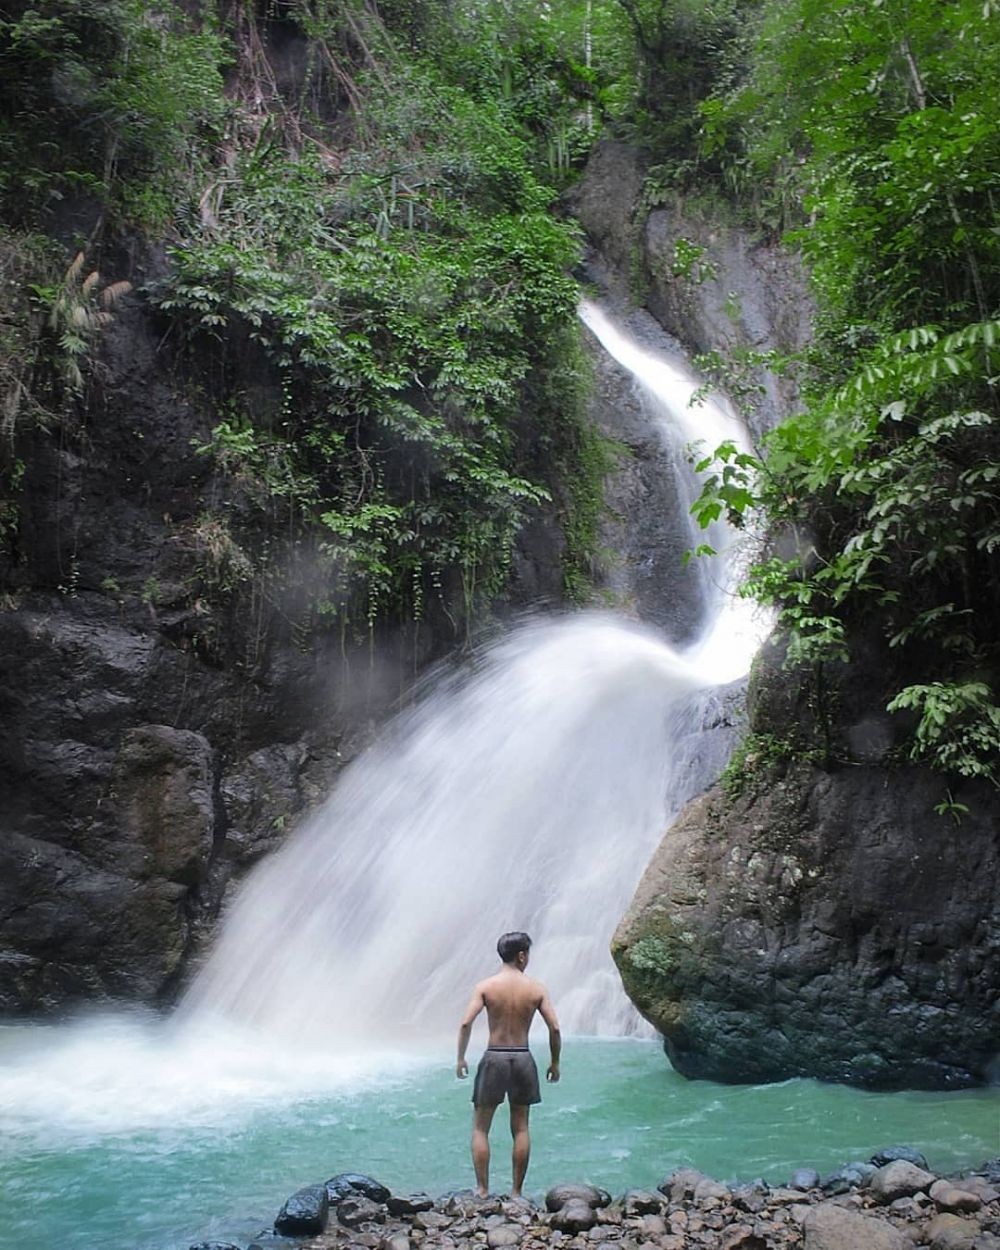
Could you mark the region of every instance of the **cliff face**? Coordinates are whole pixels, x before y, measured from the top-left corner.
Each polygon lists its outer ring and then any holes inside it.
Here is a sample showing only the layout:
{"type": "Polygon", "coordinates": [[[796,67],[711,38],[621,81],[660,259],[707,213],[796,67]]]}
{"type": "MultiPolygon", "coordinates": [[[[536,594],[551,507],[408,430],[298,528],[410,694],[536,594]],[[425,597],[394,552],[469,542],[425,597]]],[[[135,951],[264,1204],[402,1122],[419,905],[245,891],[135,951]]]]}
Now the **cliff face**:
{"type": "MultiPolygon", "coordinates": [[[[791,353],[802,347],[810,338],[813,309],[801,263],[792,252],[738,225],[719,222],[720,212],[673,195],[649,211],[644,205],[644,167],[641,153],[629,145],[608,140],[597,144],[581,181],[567,195],[568,206],[582,224],[595,251],[623,291],[627,289],[690,353],[791,353]]],[[[794,377],[780,377],[760,362],[746,365],[747,396],[744,402],[755,435],[790,414],[798,398],[794,377]]]]}
{"type": "Polygon", "coordinates": [[[828,769],[794,756],[779,744],[812,716],[792,675],[780,671],[777,650],[769,648],[753,681],[750,723],[756,745],[739,763],[738,773],[688,807],[658,849],[613,940],[613,952],[628,993],[662,1035],[672,1064],[685,1075],[727,1081],[764,1081],[806,1076],[878,1087],[948,1088],[984,1082],[995,1075],[1000,1019],[1000,868],[995,795],[987,786],[964,788],[960,797],[971,809],[959,825],[934,810],[942,792],[941,779],[923,770],[886,766],[877,759],[893,746],[885,727],[853,720],[855,751],[844,736],[837,744],[840,766],[828,769]]]}
{"type": "MultiPolygon", "coordinates": [[[[163,349],[163,329],[136,294],[120,306],[102,341],[98,387],[72,423],[50,432],[36,426],[18,442],[25,484],[17,545],[0,556],[0,1011],[45,1011],[79,1000],[113,997],[153,1002],[171,997],[202,932],[209,930],[228,885],[283,839],[301,813],[325,794],[334,775],[429,662],[465,640],[459,611],[428,610],[425,623],[366,637],[323,627],[310,610],[313,573],[308,566],[285,568],[281,585],[243,585],[239,595],[213,582],[212,520],[240,512],[241,484],[221,476],[199,451],[219,418],[192,375],[163,349]]],[[[513,598],[561,595],[560,535],[552,515],[539,515],[517,554],[513,598]]],[[[279,545],[280,528],[260,537],[279,545]]]]}

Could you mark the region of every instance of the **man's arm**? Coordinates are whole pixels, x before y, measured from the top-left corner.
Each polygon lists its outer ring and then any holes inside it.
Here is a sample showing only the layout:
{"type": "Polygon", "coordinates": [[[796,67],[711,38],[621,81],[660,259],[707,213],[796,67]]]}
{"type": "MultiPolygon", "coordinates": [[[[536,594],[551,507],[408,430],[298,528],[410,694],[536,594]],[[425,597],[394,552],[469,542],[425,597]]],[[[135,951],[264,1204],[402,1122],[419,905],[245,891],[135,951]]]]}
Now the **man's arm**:
{"type": "Polygon", "coordinates": [[[550,1063],[546,1075],[547,1082],[555,1083],[560,1079],[559,1063],[561,1051],[561,1035],[556,1014],[547,990],[543,989],[542,997],[538,1009],[549,1031],[550,1063]]]}
{"type": "Polygon", "coordinates": [[[468,1067],[465,1056],[471,1034],[473,1022],[486,1005],[481,984],[474,990],[467,1009],[459,1027],[456,1072],[457,1077],[461,1079],[466,1077],[468,1073],[468,1067]]]}

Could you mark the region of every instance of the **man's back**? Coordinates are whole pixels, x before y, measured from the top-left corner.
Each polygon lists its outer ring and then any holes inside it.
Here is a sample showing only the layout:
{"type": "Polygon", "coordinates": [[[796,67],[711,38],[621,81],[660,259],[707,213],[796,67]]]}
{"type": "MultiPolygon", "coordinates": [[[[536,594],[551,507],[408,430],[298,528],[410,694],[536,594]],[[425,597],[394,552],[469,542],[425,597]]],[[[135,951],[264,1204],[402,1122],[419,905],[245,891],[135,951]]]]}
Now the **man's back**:
{"type": "Polygon", "coordinates": [[[541,1007],[545,994],[544,986],[521,973],[504,967],[500,972],[480,983],[479,989],[486,1007],[489,1030],[489,1046],[527,1046],[530,1023],[536,1011],[541,1007]]]}

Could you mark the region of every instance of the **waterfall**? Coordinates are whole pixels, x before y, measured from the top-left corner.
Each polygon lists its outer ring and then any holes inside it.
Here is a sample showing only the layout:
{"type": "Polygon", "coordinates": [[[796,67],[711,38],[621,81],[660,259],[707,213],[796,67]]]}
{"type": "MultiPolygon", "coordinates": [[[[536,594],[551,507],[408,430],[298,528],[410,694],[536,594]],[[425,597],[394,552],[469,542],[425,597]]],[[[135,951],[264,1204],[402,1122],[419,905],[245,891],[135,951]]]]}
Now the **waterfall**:
{"type": "MultiPolygon", "coordinates": [[[[532,971],[547,982],[567,1032],[621,1036],[644,1027],[622,992],[607,945],[645,864],[680,802],[711,779],[713,762],[690,757],[713,687],[747,672],[761,627],[748,619],[740,600],[706,581],[704,628],[696,643],[680,653],[647,628],[596,612],[526,623],[461,670],[438,675],[374,745],[345,770],[328,802],[274,856],[255,870],[226,918],[219,943],[180,1007],[183,1019],[222,1017],[280,1039],[348,1048],[453,1032],[473,983],[496,968],[495,941],[504,930],[525,929],[535,938],[532,971]]],[[[745,440],[738,422],[721,404],[687,405],[697,382],[677,366],[644,352],[614,327],[596,305],[583,305],[584,322],[648,392],[651,418],[681,448],[693,438],[745,440]]],[[[685,500],[697,487],[686,467],[685,500]]]]}

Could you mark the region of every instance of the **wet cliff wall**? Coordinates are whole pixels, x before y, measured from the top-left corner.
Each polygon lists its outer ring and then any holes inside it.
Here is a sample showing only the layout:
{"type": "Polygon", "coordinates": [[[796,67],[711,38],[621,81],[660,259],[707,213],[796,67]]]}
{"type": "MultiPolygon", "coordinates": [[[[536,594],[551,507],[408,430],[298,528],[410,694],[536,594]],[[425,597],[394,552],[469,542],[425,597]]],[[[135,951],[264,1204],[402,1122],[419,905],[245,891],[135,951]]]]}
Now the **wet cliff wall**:
{"type": "MultiPolygon", "coordinates": [[[[348,625],[316,614],[329,568],[303,544],[286,544],[287,517],[261,518],[245,484],[203,453],[221,414],[196,360],[173,349],[167,324],[141,292],[152,259],[145,254],[117,271],[134,284],[100,338],[93,384],[52,428],[34,422],[17,433],[19,523],[0,551],[0,1011],[51,1011],[77,1002],[115,998],[153,1003],[171,999],[200,938],[209,932],[228,887],[285,837],[302,813],[326,795],[332,779],[429,664],[466,646],[472,629],[457,581],[447,578],[420,621],[348,625]],[[270,577],[227,579],[228,535],[242,517],[277,554],[270,577]]],[[[555,505],[532,515],[514,554],[511,583],[496,613],[563,597],[563,542],[555,505]]],[[[268,386],[267,369],[251,367],[241,380],[248,389],[268,386]]]]}

